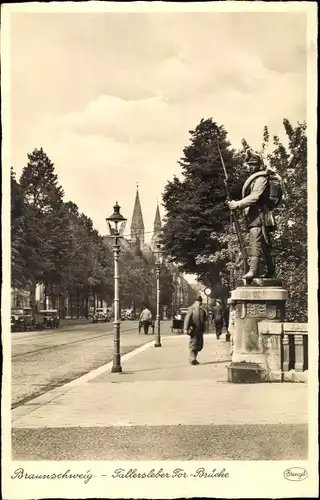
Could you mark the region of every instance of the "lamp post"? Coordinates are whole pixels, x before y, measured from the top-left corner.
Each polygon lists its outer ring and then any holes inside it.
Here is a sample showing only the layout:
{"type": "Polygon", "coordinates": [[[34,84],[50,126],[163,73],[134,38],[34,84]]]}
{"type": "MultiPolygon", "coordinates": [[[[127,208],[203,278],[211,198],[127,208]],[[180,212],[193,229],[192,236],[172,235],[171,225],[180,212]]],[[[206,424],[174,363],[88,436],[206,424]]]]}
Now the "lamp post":
{"type": "Polygon", "coordinates": [[[161,347],[160,326],[160,267],[162,263],[163,257],[161,247],[159,243],[158,242],[155,253],[156,259],[156,271],[157,291],[156,298],[157,304],[156,321],[157,327],[157,331],[155,343],[155,347],[161,347]]]}
{"type": "Polygon", "coordinates": [[[204,290],[204,294],[206,295],[207,299],[207,333],[209,333],[210,326],[209,313],[209,297],[211,294],[211,289],[208,287],[207,286],[204,290]]]}
{"type": "Polygon", "coordinates": [[[116,201],[113,214],[108,218],[106,220],[109,224],[112,236],[114,237],[113,253],[114,255],[114,341],[113,364],[111,372],[118,373],[122,372],[120,350],[120,321],[119,298],[119,276],[118,265],[120,250],[119,239],[119,235],[118,224],[127,220],[120,214],[120,207],[116,201]]]}

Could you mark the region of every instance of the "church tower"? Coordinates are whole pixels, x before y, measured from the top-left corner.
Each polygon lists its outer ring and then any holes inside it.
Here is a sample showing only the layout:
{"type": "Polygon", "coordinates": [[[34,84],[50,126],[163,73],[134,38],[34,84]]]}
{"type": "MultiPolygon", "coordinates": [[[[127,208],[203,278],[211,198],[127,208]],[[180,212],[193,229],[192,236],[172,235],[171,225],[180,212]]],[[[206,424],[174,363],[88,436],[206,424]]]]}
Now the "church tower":
{"type": "Polygon", "coordinates": [[[160,215],[159,204],[157,204],[156,212],[154,222],[154,232],[152,237],[151,242],[152,251],[155,251],[156,247],[161,231],[161,219],[160,215]]]}
{"type": "Polygon", "coordinates": [[[131,225],[131,238],[132,242],[139,241],[141,247],[145,244],[144,235],[145,230],[144,226],[141,206],[138,188],[137,185],[137,189],[135,201],[133,213],[131,225]]]}

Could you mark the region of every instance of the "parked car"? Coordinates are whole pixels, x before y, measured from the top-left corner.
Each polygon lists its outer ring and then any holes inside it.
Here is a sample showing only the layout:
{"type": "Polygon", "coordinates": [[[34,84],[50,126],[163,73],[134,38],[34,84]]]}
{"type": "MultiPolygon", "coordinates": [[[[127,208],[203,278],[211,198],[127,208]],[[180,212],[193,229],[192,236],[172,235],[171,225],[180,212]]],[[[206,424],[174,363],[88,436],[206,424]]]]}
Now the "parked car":
{"type": "Polygon", "coordinates": [[[28,307],[22,308],[11,308],[11,331],[22,331],[33,330],[35,325],[34,317],[33,317],[31,312],[32,310],[28,307]]]}
{"type": "Polygon", "coordinates": [[[93,323],[104,322],[109,322],[110,320],[110,316],[109,312],[107,308],[97,308],[95,312],[94,314],[93,312],[92,319],[93,323]]]}
{"type": "Polygon", "coordinates": [[[171,329],[172,332],[174,332],[174,330],[178,330],[180,334],[181,333],[183,332],[184,320],[186,315],[188,311],[188,308],[181,308],[173,317],[171,329]]]}
{"type": "Polygon", "coordinates": [[[48,328],[58,328],[60,325],[60,320],[58,310],[54,309],[47,309],[45,310],[40,310],[39,313],[39,322],[37,323],[37,327],[41,329],[48,328]]]}
{"type": "Polygon", "coordinates": [[[124,320],[133,320],[135,319],[135,315],[132,309],[125,309],[121,311],[121,319],[124,320]]]}

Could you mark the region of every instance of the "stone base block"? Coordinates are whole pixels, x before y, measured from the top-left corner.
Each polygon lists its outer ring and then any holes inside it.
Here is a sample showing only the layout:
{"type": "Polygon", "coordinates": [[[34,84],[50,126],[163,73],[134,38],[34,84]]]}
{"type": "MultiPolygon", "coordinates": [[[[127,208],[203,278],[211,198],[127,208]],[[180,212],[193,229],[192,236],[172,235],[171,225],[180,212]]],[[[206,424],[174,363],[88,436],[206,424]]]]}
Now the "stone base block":
{"type": "Polygon", "coordinates": [[[228,382],[235,383],[256,383],[265,382],[266,372],[262,366],[258,364],[254,363],[242,362],[238,363],[232,362],[228,368],[228,382]]]}
{"type": "Polygon", "coordinates": [[[308,371],[300,372],[298,372],[294,370],[291,370],[287,372],[283,372],[283,380],[284,382],[303,383],[307,383],[308,381],[308,371]]]}
{"type": "Polygon", "coordinates": [[[241,278],[236,281],[237,288],[238,287],[246,286],[267,287],[281,287],[283,282],[279,279],[275,278],[254,278],[250,280],[245,279],[241,278]]]}
{"type": "Polygon", "coordinates": [[[282,382],[282,373],[279,369],[279,371],[271,371],[268,373],[267,373],[265,382],[282,382]]]}

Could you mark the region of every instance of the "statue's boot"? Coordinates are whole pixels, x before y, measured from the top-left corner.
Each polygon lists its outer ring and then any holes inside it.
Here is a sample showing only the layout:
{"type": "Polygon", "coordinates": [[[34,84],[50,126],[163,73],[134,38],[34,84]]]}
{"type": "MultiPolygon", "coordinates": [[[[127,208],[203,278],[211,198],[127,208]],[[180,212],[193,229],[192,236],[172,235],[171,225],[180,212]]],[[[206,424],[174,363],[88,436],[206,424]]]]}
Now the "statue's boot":
{"type": "Polygon", "coordinates": [[[243,279],[252,279],[255,277],[257,277],[259,265],[259,257],[251,257],[250,260],[250,265],[249,270],[243,277],[243,279]]]}

